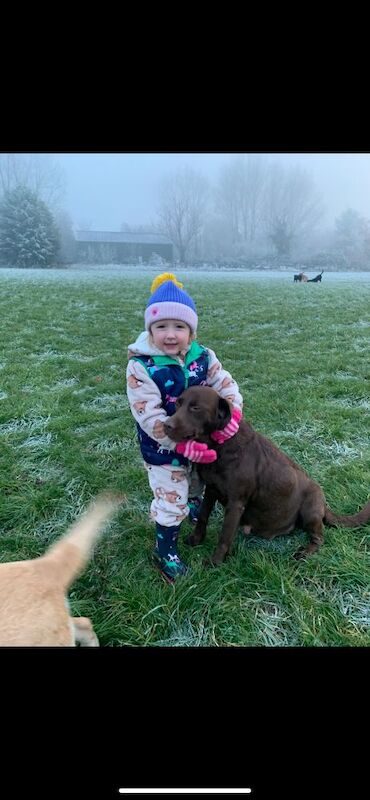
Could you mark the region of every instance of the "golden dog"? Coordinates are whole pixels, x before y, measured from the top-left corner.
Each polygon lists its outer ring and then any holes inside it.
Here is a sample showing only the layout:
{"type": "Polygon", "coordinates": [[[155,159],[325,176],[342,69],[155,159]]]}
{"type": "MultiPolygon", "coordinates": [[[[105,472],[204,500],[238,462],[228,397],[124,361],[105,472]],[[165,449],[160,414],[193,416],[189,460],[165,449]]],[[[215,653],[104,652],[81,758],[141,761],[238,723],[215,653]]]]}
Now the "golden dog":
{"type": "Polygon", "coordinates": [[[100,646],[89,618],[72,618],[69,613],[66,595],[68,588],[84,567],[88,560],[95,542],[106,524],[124,498],[108,494],[98,496],[81,518],[77,520],[66,535],[58,541],[41,557],[30,560],[10,562],[0,564],[0,646],[74,646],[78,643],[84,646],[100,646]]]}

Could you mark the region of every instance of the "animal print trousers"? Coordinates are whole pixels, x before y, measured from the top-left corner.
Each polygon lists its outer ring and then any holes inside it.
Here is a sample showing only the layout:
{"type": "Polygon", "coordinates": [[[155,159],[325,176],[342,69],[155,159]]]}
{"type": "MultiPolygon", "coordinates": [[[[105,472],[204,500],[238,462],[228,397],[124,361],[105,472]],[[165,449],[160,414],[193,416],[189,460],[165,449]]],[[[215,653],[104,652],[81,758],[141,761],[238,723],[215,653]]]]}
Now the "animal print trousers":
{"type": "Polygon", "coordinates": [[[170,465],[152,465],[144,462],[148,475],[149,483],[154,495],[150,508],[150,517],[156,522],[166,527],[179,526],[189,513],[188,498],[196,497],[201,495],[204,487],[199,478],[195,465],[183,466],[177,468],[170,465]]]}

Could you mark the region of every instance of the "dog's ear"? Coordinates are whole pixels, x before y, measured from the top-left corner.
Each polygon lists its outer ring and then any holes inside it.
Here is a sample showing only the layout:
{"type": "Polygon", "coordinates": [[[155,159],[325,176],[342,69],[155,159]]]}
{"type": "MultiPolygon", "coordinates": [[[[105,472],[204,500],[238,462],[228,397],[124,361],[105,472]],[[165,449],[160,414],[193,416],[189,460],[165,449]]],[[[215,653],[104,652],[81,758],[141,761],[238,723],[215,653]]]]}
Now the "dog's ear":
{"type": "Polygon", "coordinates": [[[219,397],[218,403],[217,418],[217,429],[223,429],[230,420],[231,416],[231,411],[229,403],[223,398],[219,397]]]}

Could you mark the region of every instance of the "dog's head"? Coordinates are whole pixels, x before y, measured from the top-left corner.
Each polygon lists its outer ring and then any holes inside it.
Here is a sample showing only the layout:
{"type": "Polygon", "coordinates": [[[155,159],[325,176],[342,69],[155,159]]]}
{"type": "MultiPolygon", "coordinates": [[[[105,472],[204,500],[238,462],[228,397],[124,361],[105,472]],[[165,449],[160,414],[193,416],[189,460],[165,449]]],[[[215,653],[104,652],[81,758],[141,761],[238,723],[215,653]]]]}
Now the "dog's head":
{"type": "Polygon", "coordinates": [[[209,387],[203,386],[195,386],[187,389],[180,395],[176,402],[176,412],[164,423],[164,430],[171,439],[178,442],[190,439],[194,439],[198,441],[207,440],[213,431],[224,428],[231,418],[231,408],[228,402],[219,396],[216,391],[209,387]]]}

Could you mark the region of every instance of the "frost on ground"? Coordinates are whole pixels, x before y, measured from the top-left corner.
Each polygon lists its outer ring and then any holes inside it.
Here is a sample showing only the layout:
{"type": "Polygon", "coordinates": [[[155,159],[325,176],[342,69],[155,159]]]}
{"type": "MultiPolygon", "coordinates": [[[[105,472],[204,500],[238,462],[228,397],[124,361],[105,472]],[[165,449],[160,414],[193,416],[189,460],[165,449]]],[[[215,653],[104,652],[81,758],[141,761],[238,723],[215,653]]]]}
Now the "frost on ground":
{"type": "Polygon", "coordinates": [[[370,350],[370,338],[367,339],[363,338],[358,338],[360,339],[356,339],[353,343],[353,349],[357,352],[365,352],[370,350]]]}
{"type": "Polygon", "coordinates": [[[29,437],[21,443],[16,446],[19,448],[28,448],[34,450],[43,449],[49,447],[54,436],[50,433],[42,435],[29,437]]]}
{"type": "Polygon", "coordinates": [[[341,464],[348,460],[356,460],[362,458],[362,450],[357,448],[351,447],[345,443],[334,440],[330,445],[318,442],[318,449],[324,453],[332,455],[332,462],[335,464],[341,464]]]}
{"type": "Polygon", "coordinates": [[[91,441],[89,443],[89,450],[93,450],[98,453],[108,453],[116,451],[122,452],[129,451],[133,449],[133,444],[132,439],[122,437],[118,437],[114,436],[107,439],[91,441]]]}
{"type": "Polygon", "coordinates": [[[368,400],[363,398],[359,399],[355,398],[336,398],[332,400],[331,399],[330,404],[345,408],[352,408],[357,409],[370,410],[370,400],[368,400]]]}
{"type": "Polygon", "coordinates": [[[121,394],[117,393],[113,395],[104,394],[97,397],[89,402],[83,403],[81,405],[82,409],[88,411],[94,410],[101,414],[113,410],[123,410],[128,408],[128,401],[126,397],[121,394]]]}
{"type": "Polygon", "coordinates": [[[338,589],[338,595],[337,600],[341,613],[347,618],[349,622],[356,626],[370,626],[370,592],[365,590],[362,594],[346,591],[342,592],[338,589]]]}
{"type": "Polygon", "coordinates": [[[280,646],[295,645],[291,638],[292,634],[290,630],[286,630],[285,626],[289,619],[289,615],[276,604],[264,601],[262,604],[257,606],[255,612],[255,620],[258,630],[258,635],[262,644],[269,646],[280,646]]]}
{"type": "MultiPolygon", "coordinates": [[[[201,620],[195,628],[191,620],[185,620],[180,626],[171,620],[170,623],[170,629],[173,628],[168,638],[155,642],[155,646],[180,647],[193,647],[206,646],[212,644],[213,634],[201,620]]],[[[147,622],[150,619],[146,614],[147,622]]]]}
{"type": "Polygon", "coordinates": [[[51,418],[50,415],[47,417],[31,417],[28,419],[14,419],[0,425],[0,435],[7,435],[16,434],[24,432],[43,432],[47,426],[51,418]]]}
{"type": "Polygon", "coordinates": [[[370,327],[370,321],[364,320],[359,320],[357,321],[352,323],[351,326],[351,327],[358,328],[370,327]]]}
{"type": "Polygon", "coordinates": [[[63,468],[50,461],[49,457],[39,460],[35,463],[33,460],[33,453],[27,454],[19,460],[20,467],[31,477],[35,480],[45,482],[51,480],[61,480],[65,477],[65,472],[63,468]]]}
{"type": "Polygon", "coordinates": [[[352,374],[344,371],[338,371],[334,374],[336,378],[342,380],[358,380],[358,376],[352,374]]]}
{"type": "Polygon", "coordinates": [[[31,359],[41,363],[45,361],[64,357],[64,354],[55,350],[51,349],[47,349],[40,353],[33,353],[29,356],[31,359]]]}
{"type": "MultiPolygon", "coordinates": [[[[209,279],[213,282],[220,280],[257,281],[265,283],[272,279],[291,283],[293,291],[300,291],[302,297],[308,297],[307,292],[319,292],[325,289],[326,284],[346,283],[350,284],[370,282],[370,271],[354,272],[325,272],[322,284],[307,284],[293,285],[294,268],[290,267],[279,269],[260,269],[248,270],[231,268],[227,269],[218,268],[216,264],[208,264],[204,267],[191,267],[183,268],[179,265],[168,267],[169,271],[174,272],[179,280],[186,279],[209,279]]],[[[0,269],[0,280],[7,280],[37,285],[44,282],[65,283],[79,281],[84,284],[99,280],[127,278],[137,279],[138,265],[126,265],[108,264],[106,265],[76,265],[63,269],[27,269],[4,267],[0,269]]],[[[148,282],[162,271],[167,271],[161,268],[142,264],[140,268],[140,277],[148,276],[148,282]]],[[[11,289],[7,292],[11,295],[11,289]]],[[[3,294],[7,291],[5,287],[3,294]]]]}
{"type": "Polygon", "coordinates": [[[101,356],[95,355],[88,356],[77,353],[71,353],[64,356],[66,359],[82,363],[86,363],[91,362],[95,360],[101,356]]]}

